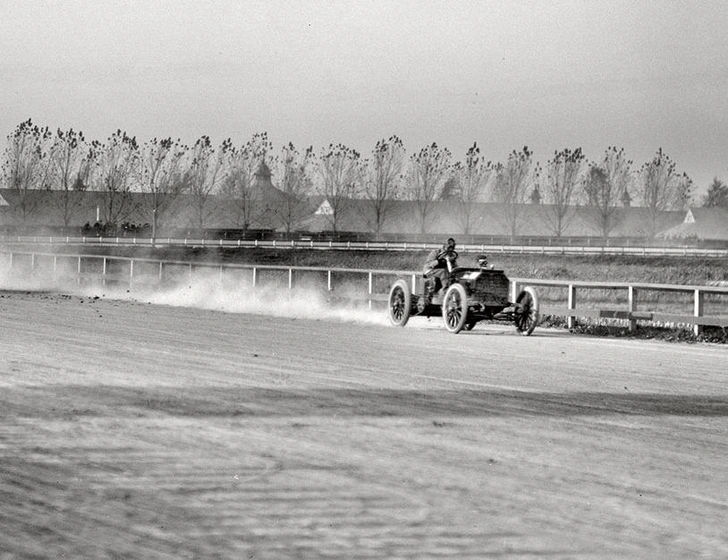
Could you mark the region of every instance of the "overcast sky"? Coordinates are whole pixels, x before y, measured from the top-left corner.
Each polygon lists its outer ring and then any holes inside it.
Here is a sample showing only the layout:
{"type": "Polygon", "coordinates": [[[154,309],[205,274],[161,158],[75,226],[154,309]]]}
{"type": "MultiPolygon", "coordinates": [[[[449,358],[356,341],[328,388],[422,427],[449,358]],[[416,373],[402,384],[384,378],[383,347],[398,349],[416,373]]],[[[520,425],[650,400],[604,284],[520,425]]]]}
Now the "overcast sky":
{"type": "Polygon", "coordinates": [[[365,0],[207,1],[201,0],[75,1],[8,0],[0,2],[0,133],[3,139],[25,118],[51,128],[73,128],[101,141],[118,128],[141,140],[171,136],[190,144],[206,133],[216,144],[229,137],[240,145],[257,132],[267,131],[276,149],[291,140],[298,148],[313,145],[317,151],[331,143],[343,143],[368,156],[378,139],[397,134],[411,153],[432,142],[449,148],[457,160],[476,141],[488,159],[505,161],[509,152],[527,145],[543,163],[559,148],[581,146],[589,160],[599,160],[609,145],[624,147],[637,168],[661,147],[703,192],[714,175],[728,181],[728,4],[723,0],[664,1],[554,0],[484,1],[365,0]]]}

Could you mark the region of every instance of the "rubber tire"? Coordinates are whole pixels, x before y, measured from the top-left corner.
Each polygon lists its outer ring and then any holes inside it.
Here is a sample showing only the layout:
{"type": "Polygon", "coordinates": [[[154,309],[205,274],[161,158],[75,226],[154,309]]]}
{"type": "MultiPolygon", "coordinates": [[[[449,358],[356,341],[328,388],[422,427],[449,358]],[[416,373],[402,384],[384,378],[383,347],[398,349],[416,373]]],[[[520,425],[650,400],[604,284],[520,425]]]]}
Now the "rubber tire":
{"type": "Polygon", "coordinates": [[[524,336],[528,336],[532,334],[540,319],[540,310],[538,298],[535,290],[531,287],[525,287],[519,294],[516,300],[518,310],[523,305],[527,306],[525,310],[527,317],[524,317],[523,311],[516,311],[514,320],[517,331],[524,336]]]}
{"type": "Polygon", "coordinates": [[[465,289],[461,284],[453,284],[447,290],[443,299],[442,308],[442,315],[445,326],[449,333],[458,334],[464,327],[467,322],[468,318],[467,297],[465,289]]]}
{"type": "Polygon", "coordinates": [[[388,309],[390,322],[395,326],[404,327],[407,323],[410,316],[412,304],[412,296],[408,282],[402,279],[398,279],[392,286],[390,290],[388,302],[389,302],[388,309]]]}

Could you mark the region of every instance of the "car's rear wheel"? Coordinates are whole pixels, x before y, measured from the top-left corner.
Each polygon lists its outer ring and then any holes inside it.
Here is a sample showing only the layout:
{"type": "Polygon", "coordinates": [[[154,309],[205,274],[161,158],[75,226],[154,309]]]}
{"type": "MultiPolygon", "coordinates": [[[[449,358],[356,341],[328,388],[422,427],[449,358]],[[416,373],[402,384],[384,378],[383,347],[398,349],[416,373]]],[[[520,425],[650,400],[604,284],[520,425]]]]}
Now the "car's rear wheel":
{"type": "Polygon", "coordinates": [[[444,297],[442,307],[442,314],[446,329],[451,333],[456,334],[462,330],[466,324],[468,319],[467,298],[465,288],[459,284],[453,284],[447,290],[444,297]]]}
{"type": "Polygon", "coordinates": [[[411,310],[412,295],[407,282],[403,279],[399,279],[391,286],[389,297],[389,314],[390,322],[395,326],[404,327],[408,321],[411,310]]]}
{"type": "Polygon", "coordinates": [[[524,336],[529,336],[533,331],[538,323],[540,318],[539,303],[536,291],[530,287],[525,287],[519,294],[516,301],[514,316],[514,321],[517,331],[524,336]]]}

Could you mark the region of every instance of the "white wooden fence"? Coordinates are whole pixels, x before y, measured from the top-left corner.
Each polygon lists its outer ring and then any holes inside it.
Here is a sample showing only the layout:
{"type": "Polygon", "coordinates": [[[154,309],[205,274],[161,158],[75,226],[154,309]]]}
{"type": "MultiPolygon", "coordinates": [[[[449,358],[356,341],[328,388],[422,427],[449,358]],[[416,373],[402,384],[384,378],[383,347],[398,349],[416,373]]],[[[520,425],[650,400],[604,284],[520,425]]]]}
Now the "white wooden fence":
{"type": "MultiPolygon", "coordinates": [[[[173,280],[169,273],[174,268],[178,279],[181,269],[192,280],[196,271],[217,272],[221,280],[232,271],[248,275],[248,284],[254,288],[261,283],[261,274],[275,273],[278,282],[283,278],[288,289],[293,289],[299,276],[309,273],[325,278],[321,283],[321,288],[336,294],[337,278],[345,278],[349,284],[352,277],[360,278],[360,299],[365,300],[372,309],[373,303],[386,301],[388,288],[394,278],[407,276],[414,292],[419,291],[420,272],[403,271],[315,267],[304,267],[179,261],[100,255],[52,253],[10,250],[6,248],[0,251],[9,272],[17,277],[47,276],[58,281],[69,280],[78,285],[88,283],[107,285],[111,283],[122,283],[131,287],[138,283],[161,285],[173,280]]],[[[728,327],[728,287],[609,282],[588,282],[536,279],[511,278],[511,300],[515,301],[518,292],[525,285],[544,288],[566,294],[555,304],[547,305],[542,302],[541,314],[566,317],[568,326],[573,327],[578,317],[606,318],[624,320],[633,331],[639,321],[692,325],[694,333],[699,334],[704,326],[728,327]],[[640,309],[640,294],[667,292],[682,294],[692,302],[692,313],[640,309]],[[624,300],[624,305],[607,308],[590,307],[589,291],[604,290],[624,300]],[[706,314],[706,296],[713,299],[710,312],[706,314]],[[588,306],[578,305],[582,301],[588,306]]]]}
{"type": "MultiPolygon", "coordinates": [[[[562,255],[622,255],[645,256],[686,256],[723,258],[728,256],[728,248],[668,247],[660,247],[565,245],[504,245],[482,244],[459,244],[458,251],[465,253],[487,252],[492,253],[562,255]]],[[[192,238],[157,238],[153,246],[222,247],[234,247],[292,249],[345,250],[396,251],[431,250],[441,245],[434,243],[393,242],[345,242],[302,240],[235,240],[192,238]]],[[[32,245],[44,244],[55,245],[83,245],[104,246],[115,245],[152,246],[152,240],[148,238],[118,237],[51,237],[33,236],[27,237],[7,236],[2,238],[3,244],[32,245]]]]}
{"type": "Polygon", "coordinates": [[[639,320],[663,323],[692,325],[695,335],[700,334],[704,326],[728,327],[728,287],[679,285],[643,283],[568,281],[518,278],[511,280],[512,293],[517,294],[520,287],[527,285],[538,287],[559,288],[565,291],[566,306],[541,306],[541,314],[566,317],[568,327],[572,329],[578,317],[586,317],[627,320],[630,330],[635,330],[639,320]],[[671,311],[639,310],[639,295],[669,292],[682,295],[689,299],[692,305],[692,314],[671,311]],[[578,307],[579,295],[584,295],[597,290],[607,290],[623,296],[627,304],[621,308],[598,309],[591,307],[578,307]],[[716,304],[711,315],[706,314],[706,296],[715,295],[716,304]]]}

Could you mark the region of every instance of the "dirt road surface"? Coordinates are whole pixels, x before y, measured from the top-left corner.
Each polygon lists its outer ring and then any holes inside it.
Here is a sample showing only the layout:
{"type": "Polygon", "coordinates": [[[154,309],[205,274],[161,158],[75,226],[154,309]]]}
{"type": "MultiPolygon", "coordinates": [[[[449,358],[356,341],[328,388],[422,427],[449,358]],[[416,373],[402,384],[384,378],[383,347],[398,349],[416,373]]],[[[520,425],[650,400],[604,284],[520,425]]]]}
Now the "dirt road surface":
{"type": "Polygon", "coordinates": [[[414,319],[402,330],[378,321],[318,320],[224,312],[54,294],[4,292],[0,302],[0,558],[388,558],[728,558],[728,352],[725,347],[582,337],[559,331],[537,330],[531,338],[518,337],[510,326],[478,326],[473,332],[450,336],[436,320],[414,319]]]}

